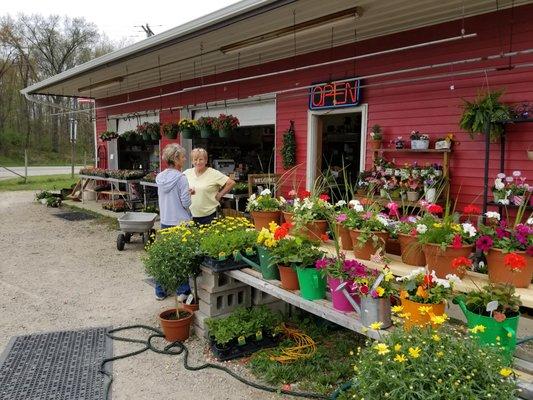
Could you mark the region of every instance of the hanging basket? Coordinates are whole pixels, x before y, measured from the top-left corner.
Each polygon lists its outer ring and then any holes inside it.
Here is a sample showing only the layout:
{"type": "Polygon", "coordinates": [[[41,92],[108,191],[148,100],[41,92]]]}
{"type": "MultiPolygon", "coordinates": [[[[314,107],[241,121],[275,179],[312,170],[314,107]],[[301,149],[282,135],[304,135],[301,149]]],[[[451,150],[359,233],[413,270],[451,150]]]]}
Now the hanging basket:
{"type": "Polygon", "coordinates": [[[202,126],[200,129],[200,137],[206,139],[206,138],[210,138],[212,135],[212,128],[209,126],[202,126]]]}
{"type": "Polygon", "coordinates": [[[219,137],[223,138],[227,138],[231,136],[232,132],[233,131],[229,128],[223,128],[218,130],[219,137]]]}
{"type": "Polygon", "coordinates": [[[192,139],[194,136],[195,132],[193,129],[187,128],[185,128],[181,130],[181,134],[183,139],[192,139]]]}

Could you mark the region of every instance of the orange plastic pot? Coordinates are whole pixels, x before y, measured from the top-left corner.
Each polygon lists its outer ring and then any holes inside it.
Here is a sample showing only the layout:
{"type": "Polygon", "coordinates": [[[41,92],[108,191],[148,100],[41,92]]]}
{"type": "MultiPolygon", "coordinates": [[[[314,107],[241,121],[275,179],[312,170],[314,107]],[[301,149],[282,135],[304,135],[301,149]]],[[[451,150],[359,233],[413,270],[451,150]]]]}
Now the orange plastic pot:
{"type": "Polygon", "coordinates": [[[424,244],[423,249],[424,253],[429,270],[434,270],[437,277],[444,278],[449,274],[454,274],[463,279],[465,272],[453,269],[452,264],[453,259],[459,257],[468,257],[473,250],[473,245],[462,246],[459,248],[454,248],[449,246],[443,251],[439,245],[435,244],[424,244]]]}
{"type": "Polygon", "coordinates": [[[268,228],[270,222],[279,223],[281,212],[279,211],[252,211],[251,214],[254,221],[255,228],[259,231],[263,228],[268,228]]]}
{"type": "Polygon", "coordinates": [[[415,302],[405,298],[400,300],[403,307],[403,312],[406,316],[404,319],[404,329],[409,330],[414,326],[420,326],[422,327],[431,324],[433,328],[436,328],[438,325],[431,323],[431,316],[439,316],[444,314],[445,308],[445,302],[440,303],[436,304],[427,304],[415,302]],[[431,310],[429,312],[421,313],[419,309],[421,306],[427,307],[431,307],[431,310]]]}
{"type": "Polygon", "coordinates": [[[170,319],[171,316],[176,314],[176,308],[171,308],[173,309],[168,309],[159,314],[159,318],[161,327],[165,336],[165,339],[170,342],[180,341],[182,342],[188,339],[190,335],[190,327],[192,323],[194,313],[185,309],[180,309],[180,311],[188,313],[188,316],[180,319],[170,319]]]}
{"type": "Polygon", "coordinates": [[[380,247],[385,248],[385,244],[388,238],[389,234],[386,232],[372,232],[381,239],[382,243],[375,245],[373,240],[370,239],[365,243],[361,246],[358,240],[361,231],[357,230],[349,230],[350,236],[352,240],[353,246],[354,256],[359,259],[370,260],[371,255],[375,254],[380,247]]]}
{"type": "Polygon", "coordinates": [[[389,237],[386,242],[386,246],[385,251],[387,253],[397,255],[401,255],[401,247],[398,239],[396,239],[389,237]]]}
{"type": "Polygon", "coordinates": [[[417,237],[404,234],[399,234],[399,241],[401,249],[401,256],[402,260],[405,264],[417,266],[426,266],[426,259],[422,247],[418,242],[417,237]]]}
{"type": "Polygon", "coordinates": [[[316,241],[321,241],[323,237],[327,232],[329,225],[327,220],[315,220],[306,224],[304,228],[302,229],[301,233],[306,236],[311,240],[316,241]]]}
{"type": "Polygon", "coordinates": [[[295,224],[294,223],[293,213],[289,212],[282,211],[284,212],[282,212],[284,220],[284,221],[291,224],[295,224]]]}
{"type": "Polygon", "coordinates": [[[299,283],[297,273],[293,268],[279,265],[278,267],[280,275],[280,279],[282,288],[289,290],[299,290],[299,283]]]}
{"type": "Polygon", "coordinates": [[[369,150],[376,150],[381,148],[382,140],[373,140],[371,139],[367,141],[367,146],[369,150]]]}
{"type": "Polygon", "coordinates": [[[532,257],[526,255],[524,251],[515,251],[514,253],[518,254],[526,258],[526,267],[520,271],[514,272],[504,265],[504,258],[506,254],[499,249],[495,249],[491,248],[487,255],[487,261],[489,281],[493,283],[509,283],[518,288],[527,288],[531,282],[533,275],[533,268],[532,257]]]}
{"type": "Polygon", "coordinates": [[[339,223],[335,224],[336,235],[340,242],[342,250],[353,250],[353,245],[349,230],[339,223]]]}

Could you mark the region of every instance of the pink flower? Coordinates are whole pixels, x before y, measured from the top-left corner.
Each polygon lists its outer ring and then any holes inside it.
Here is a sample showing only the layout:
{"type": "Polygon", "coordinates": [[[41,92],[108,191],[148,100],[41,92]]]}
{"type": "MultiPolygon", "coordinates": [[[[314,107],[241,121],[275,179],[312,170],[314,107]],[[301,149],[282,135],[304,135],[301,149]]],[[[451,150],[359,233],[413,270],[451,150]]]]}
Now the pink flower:
{"type": "Polygon", "coordinates": [[[491,248],[493,244],[493,239],[489,236],[485,235],[480,237],[476,240],[476,248],[481,251],[486,252],[491,248]]]}
{"type": "Polygon", "coordinates": [[[505,181],[509,183],[512,183],[514,180],[514,178],[509,176],[505,178],[505,181]]]}
{"type": "Polygon", "coordinates": [[[497,176],[497,178],[502,179],[504,179],[506,177],[504,173],[498,173],[497,176]]]}
{"type": "Polygon", "coordinates": [[[512,174],[513,176],[514,177],[519,177],[521,176],[521,172],[517,170],[515,172],[514,170],[512,174]]]}
{"type": "Polygon", "coordinates": [[[389,209],[389,216],[396,216],[398,219],[400,216],[398,210],[398,206],[395,202],[391,202],[387,204],[387,208],[389,209]]]}
{"type": "Polygon", "coordinates": [[[343,222],[347,220],[347,215],[343,213],[344,214],[339,214],[336,219],[337,222],[343,222]]]}
{"type": "Polygon", "coordinates": [[[461,248],[462,247],[462,243],[461,236],[459,235],[455,235],[452,242],[452,247],[455,249],[461,248]]]}
{"type": "Polygon", "coordinates": [[[376,290],[372,290],[371,293],[370,293],[373,298],[378,298],[379,296],[376,290]]]}

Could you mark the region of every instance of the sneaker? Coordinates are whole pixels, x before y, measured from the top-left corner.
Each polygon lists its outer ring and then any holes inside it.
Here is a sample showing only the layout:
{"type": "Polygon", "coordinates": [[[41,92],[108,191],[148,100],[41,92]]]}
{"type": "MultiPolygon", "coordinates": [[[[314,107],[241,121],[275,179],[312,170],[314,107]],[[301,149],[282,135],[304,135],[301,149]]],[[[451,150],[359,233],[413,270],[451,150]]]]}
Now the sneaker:
{"type": "Polygon", "coordinates": [[[187,282],[188,283],[181,284],[176,291],[176,295],[186,295],[186,296],[191,293],[191,289],[189,283],[187,282]]]}
{"type": "Polygon", "coordinates": [[[167,294],[165,290],[160,284],[156,284],[155,291],[155,296],[158,301],[164,300],[167,296],[167,294]]]}

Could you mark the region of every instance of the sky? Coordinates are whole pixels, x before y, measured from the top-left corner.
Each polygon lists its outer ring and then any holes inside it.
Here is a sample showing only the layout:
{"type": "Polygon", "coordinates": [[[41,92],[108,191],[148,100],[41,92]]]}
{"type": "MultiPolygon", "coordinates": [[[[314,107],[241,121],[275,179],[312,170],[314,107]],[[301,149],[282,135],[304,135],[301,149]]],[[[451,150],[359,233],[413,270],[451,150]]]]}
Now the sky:
{"type": "Polygon", "coordinates": [[[238,0],[176,0],[172,1],[160,0],[131,0],[127,1],[109,0],[18,0],[0,0],[0,16],[8,15],[15,16],[19,13],[49,15],[54,14],[72,17],[84,17],[87,21],[92,22],[113,41],[118,42],[124,39],[131,43],[139,41],[147,37],[140,26],[148,23],[152,31],[157,34],[227,6],[238,2],[238,0]]]}

